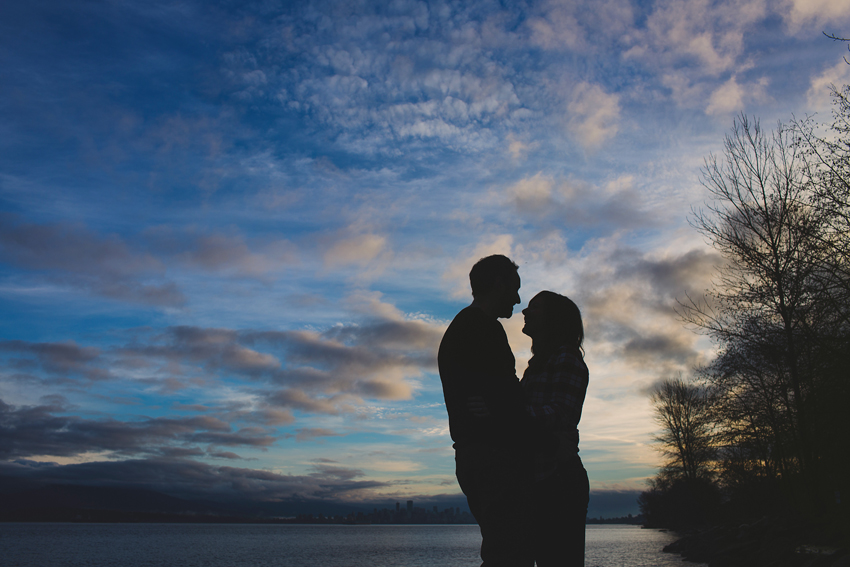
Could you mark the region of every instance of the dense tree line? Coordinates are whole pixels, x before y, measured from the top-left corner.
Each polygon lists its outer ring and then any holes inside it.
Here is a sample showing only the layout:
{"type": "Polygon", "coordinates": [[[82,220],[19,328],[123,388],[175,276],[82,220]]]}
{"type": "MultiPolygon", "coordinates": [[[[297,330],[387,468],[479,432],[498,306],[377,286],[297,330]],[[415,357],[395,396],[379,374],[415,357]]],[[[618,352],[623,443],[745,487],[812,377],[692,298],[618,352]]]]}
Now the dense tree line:
{"type": "Polygon", "coordinates": [[[701,180],[710,197],[703,208],[693,211],[691,222],[725,260],[704,297],[683,300],[679,314],[696,331],[708,334],[718,345],[718,356],[689,380],[664,380],[651,397],[662,432],[657,439],[668,461],[639,501],[649,524],[675,526],[704,522],[723,514],[741,516],[794,510],[810,517],[839,518],[850,494],[850,428],[846,418],[850,396],[850,86],[834,90],[833,123],[823,126],[810,119],[793,121],[768,132],[745,115],[736,119],[720,156],[707,157],[701,180]]]}

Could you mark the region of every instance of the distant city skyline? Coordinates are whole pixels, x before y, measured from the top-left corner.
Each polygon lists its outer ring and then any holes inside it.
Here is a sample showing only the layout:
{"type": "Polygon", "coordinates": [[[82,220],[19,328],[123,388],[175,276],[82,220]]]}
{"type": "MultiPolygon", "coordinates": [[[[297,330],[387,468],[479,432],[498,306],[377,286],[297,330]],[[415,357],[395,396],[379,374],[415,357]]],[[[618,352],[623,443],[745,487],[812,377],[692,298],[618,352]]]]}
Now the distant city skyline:
{"type": "MultiPolygon", "coordinates": [[[[336,523],[414,524],[437,524],[476,523],[463,496],[439,497],[423,503],[410,500],[394,503],[349,503],[324,500],[254,501],[242,499],[225,502],[181,499],[146,489],[94,485],[46,484],[5,477],[0,488],[0,522],[65,521],[110,522],[197,522],[214,523],[243,522],[336,523]]],[[[641,516],[631,513],[634,503],[620,497],[592,503],[587,523],[637,523],[641,516]]]]}
{"type": "Polygon", "coordinates": [[[370,502],[449,501],[460,496],[436,363],[436,348],[449,320],[470,301],[467,272],[477,258],[503,252],[520,265],[522,303],[504,323],[521,374],[531,354],[520,311],[537,291],[548,289],[573,297],[584,313],[590,383],[580,428],[580,448],[600,515],[636,513],[635,497],[660,464],[648,391],[661,378],[687,375],[714,355],[712,342],[686,328],[675,312],[678,300],[703,293],[722,262],[687,222],[707,197],[698,180],[705,156],[722,152],[723,138],[740,112],[759,119],[765,129],[798,116],[830,122],[830,86],[850,82],[846,45],[822,34],[850,35],[850,5],[841,0],[717,0],[478,2],[119,2],[103,0],[81,3],[46,0],[0,5],[0,476],[57,483],[144,487],[187,498],[260,501],[370,502]]]}

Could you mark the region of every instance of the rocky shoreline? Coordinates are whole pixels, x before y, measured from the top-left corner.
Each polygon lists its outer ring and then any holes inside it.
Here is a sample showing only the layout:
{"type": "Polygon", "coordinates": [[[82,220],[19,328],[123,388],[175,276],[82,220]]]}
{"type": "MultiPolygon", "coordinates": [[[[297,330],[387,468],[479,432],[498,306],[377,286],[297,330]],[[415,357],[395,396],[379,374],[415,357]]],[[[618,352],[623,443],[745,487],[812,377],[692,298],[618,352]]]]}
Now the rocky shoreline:
{"type": "Polygon", "coordinates": [[[791,520],[765,517],[756,521],[735,526],[717,526],[681,533],[680,539],[665,547],[663,551],[682,555],[686,561],[706,563],[711,567],[850,567],[850,547],[847,534],[842,534],[834,530],[826,530],[812,526],[803,526],[791,520]]]}

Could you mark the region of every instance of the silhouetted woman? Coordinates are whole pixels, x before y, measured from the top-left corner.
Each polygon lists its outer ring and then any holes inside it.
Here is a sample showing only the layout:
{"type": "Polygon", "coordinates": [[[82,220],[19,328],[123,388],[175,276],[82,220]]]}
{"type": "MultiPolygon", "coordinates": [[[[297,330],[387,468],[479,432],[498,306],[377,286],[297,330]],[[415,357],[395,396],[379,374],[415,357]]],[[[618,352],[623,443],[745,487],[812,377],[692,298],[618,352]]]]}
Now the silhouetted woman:
{"type": "Polygon", "coordinates": [[[588,369],[584,362],[582,345],[584,334],[580,311],[573,301],[566,297],[549,291],[542,291],[533,298],[523,312],[525,320],[523,333],[532,338],[532,357],[521,381],[526,396],[527,408],[536,425],[554,434],[559,442],[558,446],[537,450],[534,461],[534,478],[530,493],[530,513],[532,525],[534,555],[538,567],[576,567],[584,565],[585,525],[589,493],[588,477],[578,454],[578,426],[588,383],[588,369]]]}

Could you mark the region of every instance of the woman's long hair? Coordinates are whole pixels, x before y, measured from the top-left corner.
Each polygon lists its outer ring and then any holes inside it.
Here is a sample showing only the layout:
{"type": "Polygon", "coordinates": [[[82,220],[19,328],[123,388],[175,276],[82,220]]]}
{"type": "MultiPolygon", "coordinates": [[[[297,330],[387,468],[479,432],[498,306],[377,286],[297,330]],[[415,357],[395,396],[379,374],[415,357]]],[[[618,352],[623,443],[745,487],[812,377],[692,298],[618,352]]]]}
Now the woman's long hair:
{"type": "Polygon", "coordinates": [[[583,344],[584,332],[581,314],[579,309],[573,301],[567,297],[550,291],[542,291],[532,299],[541,298],[544,302],[544,307],[549,313],[545,331],[533,339],[532,350],[533,356],[529,363],[529,367],[545,364],[549,357],[562,347],[566,346],[568,350],[581,358],[584,356],[583,344]]]}

